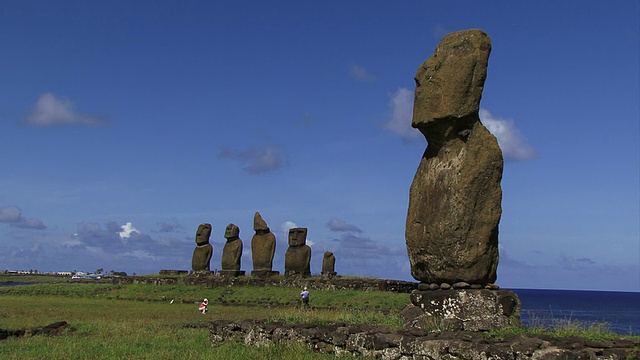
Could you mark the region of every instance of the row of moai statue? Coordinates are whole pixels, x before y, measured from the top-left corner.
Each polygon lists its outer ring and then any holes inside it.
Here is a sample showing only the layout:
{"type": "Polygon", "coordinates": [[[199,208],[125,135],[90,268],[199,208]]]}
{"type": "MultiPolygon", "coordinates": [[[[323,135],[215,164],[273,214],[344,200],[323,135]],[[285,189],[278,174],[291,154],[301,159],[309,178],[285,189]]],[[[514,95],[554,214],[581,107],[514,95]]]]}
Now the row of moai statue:
{"type": "MultiPolygon", "coordinates": [[[[251,241],[253,267],[252,276],[263,276],[278,275],[278,271],[273,271],[273,262],[276,246],[276,238],[258,211],[254,216],[254,234],[251,241]]],[[[285,276],[310,276],[311,248],[306,244],[307,228],[293,228],[289,230],[288,239],[289,247],[285,254],[285,276]]],[[[218,270],[218,274],[224,276],[240,276],[245,275],[245,271],[241,270],[241,258],[243,250],[243,243],[239,236],[239,227],[234,224],[229,224],[225,230],[226,242],[223,249],[221,260],[221,270],[218,270]]],[[[210,272],[210,261],[213,254],[213,248],[209,241],[212,229],[211,224],[205,223],[199,225],[195,240],[197,245],[192,257],[192,272],[210,272]]],[[[324,253],[321,275],[336,275],[335,268],[335,257],[333,253],[328,251],[324,253]]]]}

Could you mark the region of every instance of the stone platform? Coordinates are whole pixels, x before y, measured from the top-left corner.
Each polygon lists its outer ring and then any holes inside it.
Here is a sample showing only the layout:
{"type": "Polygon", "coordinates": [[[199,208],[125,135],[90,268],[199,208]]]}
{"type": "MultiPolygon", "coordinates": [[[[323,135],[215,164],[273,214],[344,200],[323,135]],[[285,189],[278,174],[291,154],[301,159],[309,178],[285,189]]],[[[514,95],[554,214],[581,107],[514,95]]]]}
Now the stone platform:
{"type": "Polygon", "coordinates": [[[514,292],[506,290],[468,289],[461,290],[440,290],[426,291],[414,290],[410,296],[411,304],[401,311],[407,326],[418,328],[430,328],[436,323],[449,330],[483,331],[507,328],[520,325],[520,300],[514,292]]]}

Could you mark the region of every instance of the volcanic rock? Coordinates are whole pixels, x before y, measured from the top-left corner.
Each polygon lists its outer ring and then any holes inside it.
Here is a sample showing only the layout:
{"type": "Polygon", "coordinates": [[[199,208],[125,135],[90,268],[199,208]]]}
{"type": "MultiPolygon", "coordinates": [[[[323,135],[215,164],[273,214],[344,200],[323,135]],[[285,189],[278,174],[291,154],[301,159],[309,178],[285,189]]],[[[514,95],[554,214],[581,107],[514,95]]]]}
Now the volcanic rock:
{"type": "Polygon", "coordinates": [[[267,224],[262,218],[260,213],[256,212],[254,216],[254,229],[255,233],[251,240],[252,256],[253,268],[252,275],[267,275],[273,273],[272,269],[274,256],[276,247],[276,237],[270,230],[267,224]]]}
{"type": "Polygon", "coordinates": [[[241,258],[243,250],[243,243],[239,236],[239,228],[234,224],[229,224],[226,228],[225,233],[225,237],[227,240],[224,246],[221,261],[222,271],[240,271],[241,265],[241,258]]]}
{"type": "Polygon", "coordinates": [[[213,248],[209,241],[212,229],[211,224],[206,223],[200,224],[197,230],[195,240],[197,246],[193,253],[192,258],[192,271],[210,271],[210,261],[213,254],[213,248]]]}
{"type": "Polygon", "coordinates": [[[289,230],[288,239],[289,248],[287,250],[285,254],[285,275],[293,275],[310,276],[311,274],[310,270],[311,248],[306,244],[307,228],[293,228],[289,230]]]}
{"type": "Polygon", "coordinates": [[[480,30],[466,30],[447,35],[436,48],[434,54],[420,66],[415,77],[416,85],[412,125],[424,135],[428,144],[411,185],[405,235],[412,275],[416,280],[429,283],[455,283],[486,284],[495,282],[498,260],[498,226],[501,215],[501,202],[502,194],[500,184],[503,168],[503,158],[496,139],[481,123],[478,115],[479,105],[486,76],[491,43],[487,34],[480,30]]]}

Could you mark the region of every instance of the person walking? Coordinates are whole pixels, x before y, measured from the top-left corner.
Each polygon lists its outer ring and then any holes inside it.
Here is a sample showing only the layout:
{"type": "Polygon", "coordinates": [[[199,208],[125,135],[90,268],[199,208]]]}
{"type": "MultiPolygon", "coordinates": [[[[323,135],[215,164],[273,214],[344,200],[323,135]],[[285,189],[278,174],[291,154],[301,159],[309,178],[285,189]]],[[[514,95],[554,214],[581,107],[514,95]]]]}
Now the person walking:
{"type": "Polygon", "coordinates": [[[309,305],[309,292],[307,287],[304,287],[302,292],[300,294],[303,303],[305,307],[308,307],[309,305]]]}

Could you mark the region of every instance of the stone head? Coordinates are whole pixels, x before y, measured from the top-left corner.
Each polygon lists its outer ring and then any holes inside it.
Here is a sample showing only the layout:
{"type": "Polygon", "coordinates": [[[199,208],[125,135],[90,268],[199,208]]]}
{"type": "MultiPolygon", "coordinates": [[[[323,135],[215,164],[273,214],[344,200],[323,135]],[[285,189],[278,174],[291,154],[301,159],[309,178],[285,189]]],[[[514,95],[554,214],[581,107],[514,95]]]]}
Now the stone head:
{"type": "Polygon", "coordinates": [[[288,238],[288,242],[289,246],[301,246],[306,244],[307,230],[307,228],[291,228],[289,231],[288,238]]]}
{"type": "Polygon", "coordinates": [[[488,60],[491,49],[491,41],[487,34],[477,29],[470,29],[452,33],[444,37],[431,57],[419,67],[416,77],[415,103],[421,105],[414,108],[412,126],[419,129],[423,132],[430,130],[439,130],[442,122],[447,123],[454,119],[464,118],[478,113],[480,101],[487,73],[488,60]]]}
{"type": "Polygon", "coordinates": [[[269,228],[267,224],[262,218],[260,213],[256,212],[254,216],[254,231],[262,231],[269,232],[269,228]]]}
{"type": "Polygon", "coordinates": [[[324,254],[324,258],[327,259],[328,259],[334,256],[335,255],[331,252],[327,251],[324,254]]]}
{"type": "Polygon", "coordinates": [[[212,228],[211,224],[207,223],[202,223],[204,224],[200,224],[197,230],[196,235],[195,241],[197,245],[204,245],[209,243],[209,239],[211,234],[212,228]]]}
{"type": "Polygon", "coordinates": [[[239,236],[239,227],[234,224],[230,223],[226,228],[225,231],[225,235],[224,237],[228,240],[234,240],[238,238],[239,236]]]}

